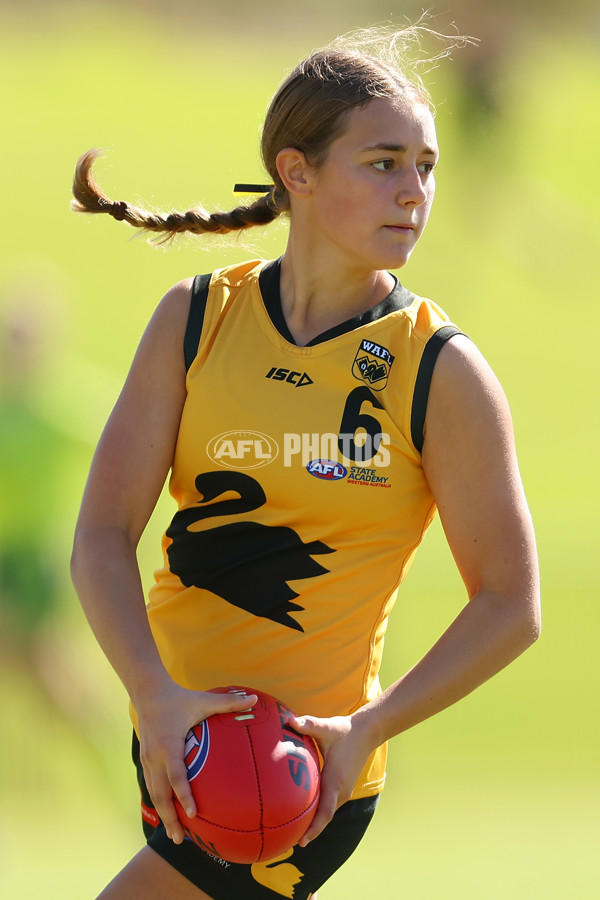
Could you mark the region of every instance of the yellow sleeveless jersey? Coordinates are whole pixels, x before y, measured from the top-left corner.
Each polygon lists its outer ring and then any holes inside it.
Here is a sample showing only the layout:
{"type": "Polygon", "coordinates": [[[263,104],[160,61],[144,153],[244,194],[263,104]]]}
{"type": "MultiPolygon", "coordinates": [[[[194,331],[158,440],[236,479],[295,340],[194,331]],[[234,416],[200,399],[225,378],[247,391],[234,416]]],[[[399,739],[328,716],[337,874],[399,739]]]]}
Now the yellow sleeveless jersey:
{"type": "MultiPolygon", "coordinates": [[[[436,509],[421,466],[422,431],[430,379],[439,349],[457,330],[435,304],[412,294],[399,284],[380,305],[316,338],[307,346],[295,346],[282,314],[279,291],[280,264],[253,261],[219,270],[208,276],[195,278],[186,343],[188,362],[187,391],[169,487],[179,507],[163,539],[164,567],[157,572],[148,605],[149,621],[163,661],[177,683],[196,690],[235,683],[271,692],[300,714],[327,716],[350,713],[381,693],[378,677],[387,622],[399,586],[436,509]]],[[[376,794],[384,784],[386,748],[382,746],[370,758],[357,784],[353,797],[376,794]]]]}

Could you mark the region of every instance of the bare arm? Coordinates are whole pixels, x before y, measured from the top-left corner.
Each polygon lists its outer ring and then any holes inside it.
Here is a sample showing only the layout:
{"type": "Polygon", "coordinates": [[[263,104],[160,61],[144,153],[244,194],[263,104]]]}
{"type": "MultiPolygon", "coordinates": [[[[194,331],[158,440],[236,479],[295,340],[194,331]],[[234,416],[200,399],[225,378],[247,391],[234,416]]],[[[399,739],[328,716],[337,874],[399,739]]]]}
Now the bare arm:
{"type": "Polygon", "coordinates": [[[211,713],[249,706],[248,702],[225,696],[185,690],[171,680],[161,661],[148,622],[136,554],[137,545],[159,496],[172,462],[186,392],[183,353],[183,338],[189,309],[191,281],[177,284],[162,300],[144,334],[123,389],[96,450],[77,523],[72,561],[72,575],[82,606],[99,643],[123,683],[136,708],[139,720],[142,759],[150,793],[167,830],[177,842],[184,838],[172,801],[172,788],[192,816],[195,811],[183,761],[184,736],[190,727],[211,713]]]}
{"type": "Polygon", "coordinates": [[[339,805],[349,798],[354,782],[372,748],[458,701],[510,663],[538,637],[540,625],[538,571],[533,530],[518,471],[510,414],[503,392],[488,365],[466,337],[454,337],[442,351],[435,368],[428,405],[423,461],[424,470],[436,499],[446,536],[467,590],[468,603],[424,658],[377,699],[351,716],[330,720],[306,719],[306,725],[298,729],[318,737],[326,755],[323,801],[303,843],[316,836],[339,805]]]}
{"type": "Polygon", "coordinates": [[[76,528],[72,565],[72,576],[83,607],[98,639],[131,697],[150,680],[163,677],[163,669],[149,630],[135,552],[138,542],[156,503],[171,465],[179,421],[185,397],[184,367],[176,348],[182,346],[186,309],[189,304],[187,285],[178,285],[169,292],[158,307],[143,337],[121,394],[105,428],[94,456],[76,528]],[[126,618],[120,630],[114,626],[126,618]]]}

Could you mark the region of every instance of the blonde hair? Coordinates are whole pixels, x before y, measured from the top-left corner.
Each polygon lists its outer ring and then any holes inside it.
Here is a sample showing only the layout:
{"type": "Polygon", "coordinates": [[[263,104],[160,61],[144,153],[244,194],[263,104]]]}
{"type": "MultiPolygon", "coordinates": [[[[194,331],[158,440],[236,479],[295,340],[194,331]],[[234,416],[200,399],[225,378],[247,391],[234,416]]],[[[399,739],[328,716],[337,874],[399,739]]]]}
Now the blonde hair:
{"type": "Polygon", "coordinates": [[[101,151],[91,149],[78,160],[74,180],[72,209],[77,212],[110,214],[116,219],[151,233],[160,233],[165,241],[182,232],[224,234],[270,223],[289,208],[289,198],[277,171],[276,160],[281,149],[292,147],[301,150],[314,166],[322,164],[333,141],[342,134],[349,113],[376,98],[406,98],[426,105],[433,111],[430,97],[421,74],[435,66],[438,60],[449,55],[453,48],[473,41],[468,37],[443,35],[424,25],[422,17],[416,24],[399,30],[383,27],[362,29],[337,38],[330,44],[314,52],[297,66],[285,80],[271,101],[264,123],[261,144],[262,161],[274,184],[269,192],[247,205],[241,205],[228,212],[209,213],[199,206],[184,212],[152,213],[123,201],[112,201],[97,185],[92,175],[92,165],[101,151]],[[423,38],[433,38],[441,43],[440,52],[426,56],[422,50],[423,38]]]}

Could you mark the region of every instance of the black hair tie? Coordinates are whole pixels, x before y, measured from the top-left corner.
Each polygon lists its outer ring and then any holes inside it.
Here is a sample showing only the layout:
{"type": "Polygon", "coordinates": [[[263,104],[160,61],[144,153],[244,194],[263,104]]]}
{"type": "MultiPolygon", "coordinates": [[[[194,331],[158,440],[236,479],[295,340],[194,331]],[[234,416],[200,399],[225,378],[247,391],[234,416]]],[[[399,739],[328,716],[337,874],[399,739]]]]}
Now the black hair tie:
{"type": "Polygon", "coordinates": [[[233,192],[237,194],[268,194],[273,191],[274,185],[272,184],[263,184],[242,183],[234,185],[233,192]]]}

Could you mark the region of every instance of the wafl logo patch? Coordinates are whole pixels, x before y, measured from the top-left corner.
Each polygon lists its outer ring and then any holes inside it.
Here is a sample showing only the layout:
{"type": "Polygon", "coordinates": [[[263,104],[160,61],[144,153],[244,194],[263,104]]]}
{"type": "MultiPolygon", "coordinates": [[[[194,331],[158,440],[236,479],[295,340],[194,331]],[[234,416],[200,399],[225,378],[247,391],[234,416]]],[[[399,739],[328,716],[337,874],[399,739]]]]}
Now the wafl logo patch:
{"type": "Polygon", "coordinates": [[[351,369],[354,377],[365,383],[374,390],[379,391],[386,386],[390,370],[395,358],[385,347],[367,340],[362,340],[351,369]]]}
{"type": "Polygon", "coordinates": [[[190,782],[197,777],[203,768],[207,760],[210,747],[210,739],[209,726],[205,720],[191,729],[186,736],[184,756],[184,759],[187,770],[187,777],[190,782]]]}

